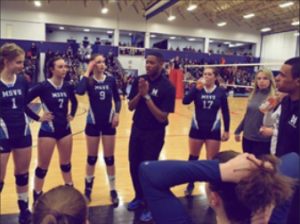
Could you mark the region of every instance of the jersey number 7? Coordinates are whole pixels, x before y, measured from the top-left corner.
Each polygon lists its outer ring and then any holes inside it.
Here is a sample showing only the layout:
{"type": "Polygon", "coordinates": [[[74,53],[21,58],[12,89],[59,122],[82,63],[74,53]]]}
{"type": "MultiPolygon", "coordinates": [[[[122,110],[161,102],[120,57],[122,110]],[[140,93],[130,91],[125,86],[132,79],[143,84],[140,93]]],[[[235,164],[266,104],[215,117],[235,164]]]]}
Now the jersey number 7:
{"type": "Polygon", "coordinates": [[[60,103],[59,108],[63,108],[63,105],[64,99],[58,99],[59,103],[60,103]]]}

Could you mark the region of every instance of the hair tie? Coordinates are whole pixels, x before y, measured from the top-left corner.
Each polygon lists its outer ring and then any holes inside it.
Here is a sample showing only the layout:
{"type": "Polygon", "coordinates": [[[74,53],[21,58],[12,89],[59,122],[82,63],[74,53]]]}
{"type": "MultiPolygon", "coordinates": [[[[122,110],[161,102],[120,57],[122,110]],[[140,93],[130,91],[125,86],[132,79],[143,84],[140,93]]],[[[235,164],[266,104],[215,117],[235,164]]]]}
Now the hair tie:
{"type": "Polygon", "coordinates": [[[47,213],[52,215],[57,219],[60,215],[61,214],[57,211],[53,209],[52,209],[47,213]]]}

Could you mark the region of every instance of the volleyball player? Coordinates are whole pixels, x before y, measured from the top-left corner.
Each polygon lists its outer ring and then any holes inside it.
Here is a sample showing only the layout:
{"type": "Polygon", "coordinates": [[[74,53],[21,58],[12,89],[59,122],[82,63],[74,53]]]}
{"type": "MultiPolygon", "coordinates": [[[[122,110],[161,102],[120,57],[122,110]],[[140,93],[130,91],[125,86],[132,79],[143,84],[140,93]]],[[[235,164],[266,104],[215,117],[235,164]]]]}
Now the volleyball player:
{"type": "MultiPolygon", "coordinates": [[[[189,146],[190,152],[189,161],[198,160],[202,147],[205,143],[206,149],[206,159],[212,159],[220,150],[220,146],[221,140],[226,142],[229,138],[230,117],[227,97],[225,91],[218,86],[219,69],[215,68],[205,68],[203,78],[199,79],[197,85],[183,98],[183,104],[187,105],[194,101],[195,107],[195,111],[192,120],[192,124],[189,135],[189,146]],[[224,131],[221,137],[221,127],[220,108],[222,112],[224,123],[224,131]],[[199,84],[205,81],[204,86],[199,84]]],[[[194,187],[194,183],[189,183],[185,191],[185,195],[189,196],[192,194],[194,187]]]]}
{"type": "Polygon", "coordinates": [[[66,186],[73,186],[73,182],[71,172],[71,162],[72,144],[73,142],[70,123],[74,118],[77,108],[78,103],[74,93],[73,87],[69,83],[64,81],[64,78],[66,74],[66,65],[64,60],[60,57],[54,57],[49,60],[48,65],[48,79],[38,84],[29,91],[28,98],[28,102],[29,102],[38,97],[40,98],[44,112],[50,112],[53,117],[53,120],[42,123],[38,136],[38,163],[35,172],[34,189],[33,194],[35,203],[42,193],[44,182],[53,153],[55,145],[57,145],[59,156],[60,167],[62,172],[62,176],[66,186]],[[68,114],[68,106],[70,100],[71,102],[71,112],[68,114]]]}
{"type": "Polygon", "coordinates": [[[299,156],[295,153],[290,153],[284,156],[279,159],[273,156],[269,155],[260,160],[256,159],[252,154],[240,154],[233,151],[224,151],[217,154],[213,160],[189,162],[183,161],[151,161],[143,162],[140,167],[140,177],[142,186],[150,209],[153,214],[154,221],[158,224],[164,224],[183,223],[188,224],[193,222],[181,203],[170,190],[170,188],[190,181],[199,181],[208,182],[205,187],[208,202],[211,208],[215,211],[218,224],[235,223],[241,223],[262,224],[271,223],[275,224],[292,223],[287,221],[287,217],[289,212],[289,205],[285,203],[290,200],[290,197],[293,193],[293,187],[299,180],[299,156]],[[272,213],[274,206],[276,207],[272,213]]]}
{"type": "Polygon", "coordinates": [[[236,141],[240,141],[240,135],[243,131],[243,141],[242,143],[243,151],[254,154],[258,158],[262,155],[266,154],[270,154],[271,141],[271,137],[267,137],[263,136],[260,132],[261,127],[263,123],[263,119],[264,115],[259,109],[261,105],[266,99],[270,97],[274,97],[276,93],[274,76],[271,70],[266,68],[263,68],[257,72],[255,79],[255,83],[254,88],[249,98],[246,112],[244,118],[240,124],[237,128],[235,132],[235,137],[236,141]]]}
{"type": "Polygon", "coordinates": [[[28,208],[28,186],[29,172],[28,172],[31,159],[31,153],[32,139],[28,120],[25,113],[36,121],[42,122],[51,119],[50,115],[46,114],[41,118],[32,112],[26,105],[25,100],[28,93],[29,86],[27,80],[23,77],[15,75],[20,73],[24,67],[25,51],[15,44],[6,44],[1,47],[0,52],[1,84],[0,82],[1,94],[0,98],[1,102],[1,143],[0,147],[1,159],[1,171],[0,192],[2,192],[6,170],[10,154],[12,151],[14,162],[14,171],[16,182],[16,191],[18,195],[18,205],[20,210],[19,223],[29,223],[31,219],[31,214],[28,208]]]}
{"type": "Polygon", "coordinates": [[[100,140],[100,136],[102,135],[102,139],[104,152],[104,160],[106,164],[108,179],[110,187],[110,193],[111,199],[114,205],[117,205],[119,201],[117,193],[115,189],[115,174],[114,155],[116,128],[119,123],[119,115],[121,108],[121,102],[115,79],[111,76],[104,74],[106,66],[105,63],[105,58],[99,54],[94,54],[91,58],[91,60],[87,69],[77,88],[77,93],[82,96],[87,90],[90,103],[90,108],[88,112],[87,122],[85,130],[87,144],[88,154],[86,167],[85,190],[85,194],[91,202],[91,192],[93,187],[95,167],[98,157],[98,152],[100,140]],[[112,100],[113,98],[115,105],[115,112],[113,111],[112,100]]]}
{"type": "MultiPolygon", "coordinates": [[[[135,197],[128,205],[128,210],[132,211],[140,207],[143,203],[144,195],[140,184],[139,175],[139,167],[140,163],[146,160],[157,160],[164,144],[165,128],[168,124],[168,117],[169,113],[173,113],[175,108],[175,89],[171,82],[162,74],[162,68],[164,61],[163,57],[159,52],[154,52],[147,55],[146,66],[147,75],[139,76],[134,82],[129,97],[129,110],[131,111],[135,110],[131,132],[129,146],[129,151],[130,171],[135,193],[135,197]]],[[[152,218],[151,214],[147,208],[141,215],[141,221],[150,221],[152,218]]]]}

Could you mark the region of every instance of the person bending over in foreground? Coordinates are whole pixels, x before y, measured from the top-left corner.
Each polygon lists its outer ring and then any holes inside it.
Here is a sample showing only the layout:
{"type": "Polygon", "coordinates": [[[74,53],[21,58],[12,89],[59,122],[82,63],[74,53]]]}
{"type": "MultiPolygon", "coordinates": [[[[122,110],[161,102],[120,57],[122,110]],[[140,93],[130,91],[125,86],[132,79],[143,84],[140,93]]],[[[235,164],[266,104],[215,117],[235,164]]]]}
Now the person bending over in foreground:
{"type": "MultiPolygon", "coordinates": [[[[170,190],[171,187],[193,181],[203,181],[208,182],[206,185],[206,191],[208,202],[217,215],[219,224],[234,223],[250,223],[254,224],[261,223],[268,223],[272,209],[286,201],[291,196],[293,192],[292,188],[294,181],[288,177],[299,179],[299,157],[296,153],[289,154],[281,158],[282,162],[280,170],[285,177],[278,173],[277,168],[279,161],[275,156],[270,155],[266,156],[259,160],[250,154],[239,154],[233,151],[226,151],[217,154],[213,160],[205,161],[196,161],[192,162],[178,161],[143,162],[140,167],[140,179],[149,208],[153,216],[154,221],[158,224],[163,223],[189,224],[193,222],[178,199],[174,196],[170,190]],[[267,222],[261,222],[261,219],[265,219],[268,214],[267,222]]],[[[280,219],[273,223],[282,223],[287,216],[288,210],[280,219]]]]}

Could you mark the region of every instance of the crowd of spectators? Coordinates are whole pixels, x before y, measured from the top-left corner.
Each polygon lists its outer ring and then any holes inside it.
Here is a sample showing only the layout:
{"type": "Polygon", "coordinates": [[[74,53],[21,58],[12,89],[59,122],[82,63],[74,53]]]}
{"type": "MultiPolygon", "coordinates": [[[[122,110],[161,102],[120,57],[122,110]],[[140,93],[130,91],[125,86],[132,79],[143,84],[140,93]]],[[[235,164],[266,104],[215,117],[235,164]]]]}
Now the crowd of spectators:
{"type": "Polygon", "coordinates": [[[31,86],[37,82],[38,73],[39,51],[34,43],[32,43],[31,48],[26,51],[26,54],[24,63],[24,67],[22,71],[19,75],[24,76],[27,80],[28,81],[30,86],[31,86]]]}
{"type": "MultiPolygon", "coordinates": [[[[248,62],[251,62],[253,60],[253,56],[251,52],[244,52],[244,50],[234,51],[226,50],[228,51],[223,51],[219,50],[219,49],[215,51],[212,49],[211,49],[206,53],[213,54],[219,54],[226,55],[239,56],[246,57],[248,58],[248,62]]],[[[200,49],[197,50],[191,46],[186,46],[185,48],[181,49],[177,46],[177,48],[173,48],[172,45],[169,50],[172,51],[180,51],[187,52],[202,53],[202,50],[200,49]]]]}
{"type": "MultiPolygon", "coordinates": [[[[227,87],[221,84],[235,85],[238,86],[251,86],[254,79],[255,75],[254,67],[250,66],[249,67],[245,66],[240,67],[237,66],[233,67],[219,67],[220,73],[219,82],[227,92],[234,90],[235,93],[244,93],[252,90],[245,88],[241,88],[227,87]]],[[[203,59],[199,61],[195,60],[194,61],[187,58],[185,59],[179,59],[179,57],[175,58],[165,62],[164,69],[168,71],[171,69],[182,69],[184,73],[184,80],[196,81],[203,76],[204,67],[186,67],[186,65],[192,65],[225,64],[226,62],[224,58],[221,58],[219,64],[215,61],[211,62],[207,62],[203,59]]],[[[195,86],[195,83],[186,81],[184,84],[184,92],[187,93],[195,86]]]]}
{"type": "Polygon", "coordinates": [[[137,44],[123,43],[119,42],[119,54],[122,55],[138,55],[143,56],[145,54],[145,50],[143,48],[142,44],[135,45],[137,44]],[[137,48],[141,48],[142,49],[137,49],[137,48]]]}

